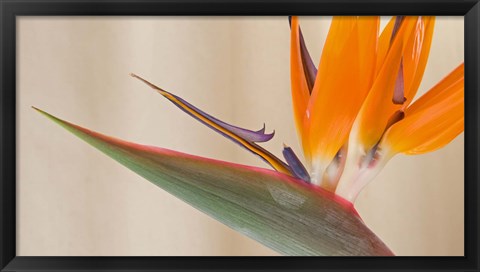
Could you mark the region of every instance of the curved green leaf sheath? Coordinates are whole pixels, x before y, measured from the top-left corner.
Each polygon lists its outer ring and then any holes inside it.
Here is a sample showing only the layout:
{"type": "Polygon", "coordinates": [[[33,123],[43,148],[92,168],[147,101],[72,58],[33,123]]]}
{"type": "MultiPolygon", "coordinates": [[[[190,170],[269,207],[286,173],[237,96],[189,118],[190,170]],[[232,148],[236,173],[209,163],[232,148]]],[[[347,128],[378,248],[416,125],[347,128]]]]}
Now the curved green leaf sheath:
{"type": "Polygon", "coordinates": [[[38,111],[91,145],[151,182],[228,226],[285,255],[394,255],[384,243],[371,231],[366,226],[358,216],[353,207],[334,195],[304,182],[274,171],[198,157],[165,149],[131,143],[97,133],[59,119],[38,109],[38,111]]]}

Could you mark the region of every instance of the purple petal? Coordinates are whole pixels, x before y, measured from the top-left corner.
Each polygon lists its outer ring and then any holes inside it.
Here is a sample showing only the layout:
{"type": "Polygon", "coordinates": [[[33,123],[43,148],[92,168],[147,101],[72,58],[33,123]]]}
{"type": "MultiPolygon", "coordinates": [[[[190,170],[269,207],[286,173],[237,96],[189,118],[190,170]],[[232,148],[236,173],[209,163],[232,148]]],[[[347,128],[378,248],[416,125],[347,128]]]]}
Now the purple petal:
{"type": "Polygon", "coordinates": [[[228,124],[213,117],[197,108],[181,98],[158,87],[144,79],[134,74],[130,75],[140,80],[155,90],[183,111],[197,120],[223,136],[231,140],[259,157],[270,165],[276,170],[285,174],[292,175],[291,171],[289,166],[269,152],[255,143],[254,141],[265,141],[271,139],[274,133],[268,134],[264,134],[264,128],[257,131],[252,131],[239,128],[228,124]]]}
{"type": "Polygon", "coordinates": [[[394,28],[393,26],[392,34],[390,42],[390,44],[394,42],[393,41],[401,25],[404,20],[405,16],[397,16],[395,19],[394,28]]]}
{"type": "MultiPolygon", "coordinates": [[[[394,92],[392,100],[394,104],[402,104],[407,100],[404,96],[404,86],[403,65],[403,60],[400,64],[400,68],[399,69],[398,74],[395,85],[394,92]]],[[[398,32],[399,29],[404,20],[405,16],[396,16],[395,21],[390,42],[390,44],[392,44],[395,37],[398,32]]]]}
{"type": "Polygon", "coordinates": [[[307,170],[290,147],[284,145],[284,148],[282,152],[287,162],[287,163],[290,167],[290,169],[294,175],[296,177],[308,183],[310,183],[310,177],[307,170]]]}
{"type": "Polygon", "coordinates": [[[394,104],[402,104],[407,100],[404,96],[404,85],[403,66],[403,59],[400,63],[400,65],[399,69],[394,88],[394,91],[392,100],[394,104]]]}
{"type": "MultiPolygon", "coordinates": [[[[300,26],[299,28],[300,44],[300,48],[303,67],[304,70],[307,83],[310,93],[311,93],[314,85],[317,73],[317,69],[306,46],[302,32],[300,26]]],[[[291,16],[289,16],[289,22],[291,28],[291,16]]]]}
{"type": "MultiPolygon", "coordinates": [[[[245,129],[235,126],[231,125],[220,120],[206,113],[189,103],[183,99],[175,95],[171,94],[173,96],[184,104],[188,106],[189,108],[193,109],[202,116],[225,129],[230,131],[242,138],[250,142],[264,142],[268,141],[273,138],[275,132],[268,134],[264,134],[265,128],[265,123],[262,129],[255,131],[245,129]]],[[[194,117],[198,120],[197,116],[192,116],[194,117]]],[[[180,107],[182,110],[184,108],[180,107]]]]}
{"type": "Polygon", "coordinates": [[[268,161],[261,153],[265,154],[269,157],[276,161],[276,163],[290,170],[288,166],[282,161],[266,150],[259,146],[254,143],[255,142],[260,141],[264,142],[270,140],[274,136],[274,132],[270,134],[263,134],[264,128],[258,131],[252,131],[233,126],[221,121],[206,113],[179,97],[170,93],[174,97],[179,101],[184,104],[188,107],[194,110],[199,114],[207,119],[212,122],[246,140],[251,143],[249,148],[243,144],[236,139],[217,129],[206,122],[202,120],[195,115],[188,111],[180,105],[174,103],[177,107],[205,125],[221,134],[223,136],[233,141],[246,149],[254,154],[259,156],[266,162],[272,165],[276,170],[277,168],[268,161]]]}

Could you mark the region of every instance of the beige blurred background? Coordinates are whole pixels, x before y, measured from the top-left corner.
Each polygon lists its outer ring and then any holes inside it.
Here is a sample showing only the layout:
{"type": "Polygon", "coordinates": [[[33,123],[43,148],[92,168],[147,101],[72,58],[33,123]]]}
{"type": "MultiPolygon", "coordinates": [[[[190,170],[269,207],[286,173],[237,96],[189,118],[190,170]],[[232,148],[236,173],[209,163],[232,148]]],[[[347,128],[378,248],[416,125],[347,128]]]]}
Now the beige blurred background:
{"type": "MultiPolygon", "coordinates": [[[[278,255],[273,251],[217,222],[166,193],[94,149],[32,110],[33,105],[65,119],[100,132],[131,141],[239,163],[268,167],[256,157],[195,121],[141,83],[127,75],[135,72],[225,121],[251,129],[259,129],[265,121],[268,131],[276,129],[274,140],[262,145],[280,157],[283,143],[287,143],[300,153],[291,111],[289,71],[289,27],[285,17],[17,17],[17,136],[17,255],[278,255]]],[[[428,155],[410,156],[398,155],[362,193],[355,204],[366,224],[398,255],[464,255],[464,183],[463,134],[446,147],[428,155]]],[[[430,57],[419,94],[424,92],[463,61],[463,17],[438,17],[430,57]]],[[[308,17],[300,19],[308,46],[317,63],[330,22],[329,18],[308,17]]]]}

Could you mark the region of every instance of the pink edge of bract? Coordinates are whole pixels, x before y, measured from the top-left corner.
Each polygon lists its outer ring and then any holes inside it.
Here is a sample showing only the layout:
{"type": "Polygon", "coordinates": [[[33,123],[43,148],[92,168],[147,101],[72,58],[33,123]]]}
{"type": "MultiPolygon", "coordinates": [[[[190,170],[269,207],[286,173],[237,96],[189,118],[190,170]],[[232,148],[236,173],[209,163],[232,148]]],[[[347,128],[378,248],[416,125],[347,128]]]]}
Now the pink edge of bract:
{"type": "MultiPolygon", "coordinates": [[[[93,137],[116,145],[129,147],[136,150],[154,153],[160,153],[172,156],[195,160],[203,161],[209,163],[247,170],[277,177],[285,182],[293,183],[297,185],[303,186],[337,203],[346,210],[357,216],[358,218],[362,219],[351,202],[344,198],[322,188],[276,171],[268,169],[233,163],[184,153],[164,148],[134,143],[117,138],[105,135],[57,118],[47,113],[46,114],[67,125],[93,137]]],[[[40,110],[39,110],[41,113],[46,113],[40,110]]]]}

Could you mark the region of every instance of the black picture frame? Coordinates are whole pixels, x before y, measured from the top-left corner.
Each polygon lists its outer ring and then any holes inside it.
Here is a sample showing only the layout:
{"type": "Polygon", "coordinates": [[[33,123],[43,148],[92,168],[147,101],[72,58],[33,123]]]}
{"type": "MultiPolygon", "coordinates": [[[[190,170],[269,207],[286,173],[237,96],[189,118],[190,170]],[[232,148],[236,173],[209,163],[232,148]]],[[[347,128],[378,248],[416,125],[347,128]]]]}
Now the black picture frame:
{"type": "Polygon", "coordinates": [[[138,1],[130,0],[108,0],[104,1],[86,0],[60,1],[54,0],[0,0],[1,25],[0,76],[1,87],[0,104],[0,126],[1,130],[0,143],[0,174],[1,178],[0,191],[0,271],[162,271],[259,270],[348,271],[354,270],[371,271],[414,271],[421,270],[444,271],[479,271],[479,241],[478,230],[479,208],[478,196],[480,195],[478,174],[479,170],[479,112],[480,17],[480,5],[478,0],[392,0],[335,0],[272,0],[238,0],[226,2],[221,0],[165,0],[161,1],[147,0],[138,1]],[[344,257],[160,257],[28,257],[16,256],[16,16],[74,16],[87,15],[91,16],[168,15],[301,15],[463,15],[465,24],[465,222],[465,257],[344,257]]]}

